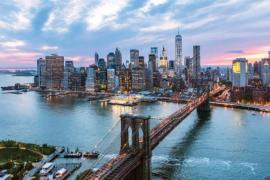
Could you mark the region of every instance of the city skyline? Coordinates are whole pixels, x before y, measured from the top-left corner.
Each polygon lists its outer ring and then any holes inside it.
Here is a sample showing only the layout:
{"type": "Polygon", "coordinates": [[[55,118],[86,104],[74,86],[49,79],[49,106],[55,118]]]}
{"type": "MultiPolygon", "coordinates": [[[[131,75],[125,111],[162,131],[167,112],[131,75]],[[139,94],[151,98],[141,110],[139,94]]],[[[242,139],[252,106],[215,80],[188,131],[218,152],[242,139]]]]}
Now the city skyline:
{"type": "Polygon", "coordinates": [[[267,20],[270,15],[264,8],[270,6],[270,2],[265,0],[255,2],[248,0],[210,1],[206,0],[199,2],[188,0],[177,1],[163,0],[138,2],[126,0],[118,2],[108,1],[94,1],[70,0],[64,3],[60,1],[53,1],[43,2],[38,0],[24,1],[13,0],[8,2],[0,2],[0,9],[3,14],[0,20],[0,67],[34,67],[38,58],[53,53],[65,56],[65,60],[73,60],[77,66],[87,66],[94,62],[94,56],[97,51],[100,57],[106,58],[107,54],[114,51],[117,46],[121,50],[124,62],[129,59],[129,49],[138,49],[147,61],[150,47],[159,47],[159,55],[164,44],[168,54],[168,60],[175,60],[175,48],[174,39],[179,27],[183,42],[183,60],[185,56],[192,56],[192,46],[196,44],[201,45],[201,65],[230,65],[233,59],[240,57],[245,57],[251,62],[268,56],[267,52],[270,48],[267,41],[270,34],[268,30],[270,26],[267,20]]]}

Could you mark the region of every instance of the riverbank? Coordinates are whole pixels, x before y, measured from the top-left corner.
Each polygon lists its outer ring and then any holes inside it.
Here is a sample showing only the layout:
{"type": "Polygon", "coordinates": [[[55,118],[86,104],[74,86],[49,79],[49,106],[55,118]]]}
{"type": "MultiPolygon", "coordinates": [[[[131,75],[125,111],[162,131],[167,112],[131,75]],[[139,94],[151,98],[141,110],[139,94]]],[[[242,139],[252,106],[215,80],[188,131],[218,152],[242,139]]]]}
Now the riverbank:
{"type": "Polygon", "coordinates": [[[34,163],[36,163],[42,160],[44,156],[48,155],[54,152],[55,151],[55,147],[46,145],[46,144],[42,145],[38,145],[34,144],[18,142],[10,140],[5,140],[7,141],[0,141],[0,168],[2,175],[5,175],[9,177],[12,177],[12,179],[22,179],[24,174],[28,171],[32,169],[34,167],[34,163]]]}
{"type": "Polygon", "coordinates": [[[230,102],[215,102],[213,101],[209,103],[212,104],[210,105],[225,107],[236,108],[240,109],[244,109],[256,111],[268,113],[270,113],[270,107],[263,106],[259,105],[247,104],[241,104],[230,102]]]}

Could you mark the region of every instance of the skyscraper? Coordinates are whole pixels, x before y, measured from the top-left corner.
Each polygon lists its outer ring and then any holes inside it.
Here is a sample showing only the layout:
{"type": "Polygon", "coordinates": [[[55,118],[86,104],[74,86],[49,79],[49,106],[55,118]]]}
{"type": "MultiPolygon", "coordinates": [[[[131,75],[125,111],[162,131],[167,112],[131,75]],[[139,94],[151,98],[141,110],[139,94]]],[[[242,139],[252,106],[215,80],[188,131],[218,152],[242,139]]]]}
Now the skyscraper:
{"type": "Polygon", "coordinates": [[[183,66],[182,61],[182,37],[179,33],[179,30],[178,33],[175,37],[175,63],[176,73],[179,74],[181,73],[182,67],[183,66]]]}
{"type": "Polygon", "coordinates": [[[144,64],[144,56],[139,56],[139,66],[143,68],[145,67],[144,64]]]}
{"type": "Polygon", "coordinates": [[[148,68],[153,72],[157,71],[157,62],[156,64],[157,59],[156,55],[152,54],[149,55],[148,68]]]}
{"type": "Polygon", "coordinates": [[[158,66],[162,69],[164,70],[162,71],[166,71],[167,69],[168,64],[167,59],[167,53],[165,48],[164,47],[163,45],[162,52],[160,59],[160,66],[158,66]]]}
{"type": "Polygon", "coordinates": [[[45,59],[41,58],[40,57],[37,61],[37,68],[38,84],[37,83],[38,87],[43,88],[47,87],[46,86],[46,63],[45,59]]]}
{"type": "Polygon", "coordinates": [[[107,91],[111,92],[115,91],[116,86],[116,82],[115,69],[107,69],[107,91]]]}
{"type": "Polygon", "coordinates": [[[158,57],[158,47],[151,47],[150,54],[152,54],[156,56],[157,59],[158,57]]]}
{"type": "Polygon", "coordinates": [[[67,90],[71,90],[72,88],[72,84],[71,77],[74,72],[74,68],[73,61],[67,61],[65,62],[64,75],[64,89],[67,90]]]}
{"type": "Polygon", "coordinates": [[[112,52],[110,52],[107,56],[107,68],[111,68],[115,69],[116,65],[115,54],[112,52]]]}
{"type": "Polygon", "coordinates": [[[95,65],[98,65],[99,56],[97,52],[95,52],[95,65]]]}
{"type": "Polygon", "coordinates": [[[96,76],[97,66],[95,65],[91,65],[93,66],[88,67],[87,71],[86,86],[85,84],[86,88],[85,86],[86,91],[89,91],[94,92],[96,90],[97,86],[96,76]]]}
{"type": "Polygon", "coordinates": [[[248,63],[248,80],[249,80],[253,79],[254,75],[254,71],[252,63],[248,63]]]}
{"type": "Polygon", "coordinates": [[[131,71],[132,79],[132,90],[135,91],[140,91],[145,90],[146,86],[145,69],[140,67],[141,66],[137,66],[137,67],[132,68],[132,73],[131,71]]]}
{"type": "Polygon", "coordinates": [[[50,55],[52,56],[47,56],[45,57],[46,61],[46,88],[51,89],[61,89],[63,88],[64,72],[64,58],[63,56],[59,56],[55,54],[50,55]]]}
{"type": "Polygon", "coordinates": [[[201,71],[200,58],[200,47],[199,45],[195,45],[194,47],[193,45],[193,64],[192,62],[193,68],[193,75],[194,77],[192,78],[198,79],[199,76],[201,71]]]}
{"type": "Polygon", "coordinates": [[[115,63],[116,73],[118,74],[121,68],[122,64],[122,55],[119,49],[117,48],[116,47],[115,54],[115,63]]]}
{"type": "Polygon", "coordinates": [[[155,55],[156,60],[155,63],[155,67],[158,67],[158,47],[151,47],[150,52],[150,54],[155,55]]]}
{"type": "Polygon", "coordinates": [[[169,60],[168,67],[169,70],[175,70],[175,61],[173,60],[169,60]]]}
{"type": "Polygon", "coordinates": [[[189,82],[191,82],[192,76],[193,67],[192,64],[193,59],[191,57],[187,56],[186,58],[185,56],[185,61],[186,75],[186,80],[189,82]]]}
{"type": "Polygon", "coordinates": [[[130,63],[134,66],[135,64],[135,66],[139,65],[139,50],[135,49],[131,49],[130,52],[130,63]]]}
{"type": "MultiPolygon", "coordinates": [[[[106,64],[104,59],[102,58],[100,58],[98,62],[98,68],[96,74],[97,89],[100,90],[106,90],[107,82],[107,77],[106,64]]],[[[109,67],[108,64],[107,66],[109,67]]]]}
{"type": "Polygon", "coordinates": [[[248,61],[244,58],[238,58],[234,60],[233,59],[232,70],[233,71],[232,78],[232,83],[234,87],[243,87],[247,86],[248,79],[247,75],[248,65],[248,61]]]}
{"type": "Polygon", "coordinates": [[[269,59],[265,58],[267,59],[262,59],[262,67],[261,71],[263,72],[261,72],[262,76],[263,85],[266,86],[270,85],[270,59],[269,59]]]}

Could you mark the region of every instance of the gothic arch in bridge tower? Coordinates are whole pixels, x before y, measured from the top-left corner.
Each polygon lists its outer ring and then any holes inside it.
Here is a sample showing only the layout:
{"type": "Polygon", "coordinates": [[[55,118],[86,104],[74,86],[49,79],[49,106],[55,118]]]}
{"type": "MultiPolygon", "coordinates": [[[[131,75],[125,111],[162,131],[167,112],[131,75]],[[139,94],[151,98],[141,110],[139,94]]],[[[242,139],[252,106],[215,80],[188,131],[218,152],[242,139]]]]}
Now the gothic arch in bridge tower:
{"type": "Polygon", "coordinates": [[[149,117],[134,116],[127,114],[123,114],[125,115],[121,115],[121,146],[120,153],[126,152],[131,150],[142,149],[145,147],[146,137],[147,136],[149,136],[149,123],[148,121],[149,117]]]}

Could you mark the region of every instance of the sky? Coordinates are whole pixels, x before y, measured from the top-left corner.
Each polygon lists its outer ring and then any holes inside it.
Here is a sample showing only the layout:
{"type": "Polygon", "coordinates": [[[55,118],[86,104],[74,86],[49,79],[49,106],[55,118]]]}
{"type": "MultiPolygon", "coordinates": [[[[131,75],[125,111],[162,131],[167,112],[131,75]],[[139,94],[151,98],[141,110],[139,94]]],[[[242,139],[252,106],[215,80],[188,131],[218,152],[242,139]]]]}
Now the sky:
{"type": "Polygon", "coordinates": [[[133,48],[140,50],[140,55],[147,57],[152,46],[159,47],[159,53],[163,45],[167,50],[169,59],[175,59],[174,39],[179,27],[183,40],[183,56],[192,56],[192,45],[201,45],[201,63],[205,65],[230,65],[233,58],[245,57],[252,62],[268,56],[267,53],[270,49],[270,0],[148,0],[144,1],[138,0],[17,0],[0,0],[0,68],[11,67],[35,67],[37,58],[55,53],[65,56],[65,60],[73,60],[76,66],[87,66],[93,62],[95,52],[98,52],[100,56],[105,58],[108,53],[114,51],[116,47],[120,48],[124,61],[129,59],[129,50],[133,48]]]}

